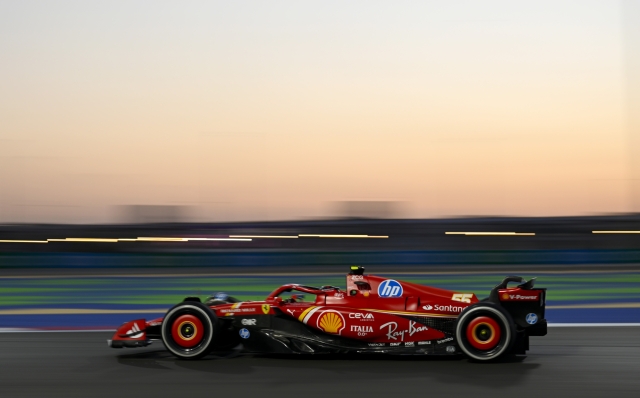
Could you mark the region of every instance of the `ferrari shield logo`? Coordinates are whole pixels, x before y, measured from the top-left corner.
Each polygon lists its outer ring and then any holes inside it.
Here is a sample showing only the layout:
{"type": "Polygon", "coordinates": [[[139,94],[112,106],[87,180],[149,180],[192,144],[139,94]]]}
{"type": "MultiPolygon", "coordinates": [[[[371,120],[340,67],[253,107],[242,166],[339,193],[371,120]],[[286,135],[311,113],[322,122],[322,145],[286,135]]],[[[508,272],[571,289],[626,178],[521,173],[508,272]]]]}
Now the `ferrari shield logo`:
{"type": "Polygon", "coordinates": [[[262,310],[264,314],[268,314],[270,310],[270,306],[267,304],[263,304],[262,306],[262,310]]]}

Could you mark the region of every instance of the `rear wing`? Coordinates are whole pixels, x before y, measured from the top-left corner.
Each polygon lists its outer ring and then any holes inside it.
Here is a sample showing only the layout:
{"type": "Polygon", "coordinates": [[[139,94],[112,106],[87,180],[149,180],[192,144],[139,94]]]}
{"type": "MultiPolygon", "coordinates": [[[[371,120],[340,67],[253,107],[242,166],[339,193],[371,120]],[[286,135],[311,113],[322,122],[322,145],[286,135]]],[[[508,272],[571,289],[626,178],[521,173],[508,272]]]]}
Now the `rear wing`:
{"type": "Polygon", "coordinates": [[[534,288],[536,278],[533,278],[528,281],[521,277],[517,276],[507,276],[503,281],[494,287],[486,300],[501,305],[504,309],[508,311],[519,330],[526,330],[527,335],[534,336],[544,336],[547,332],[547,323],[545,318],[546,296],[546,288],[534,288]],[[512,282],[519,283],[514,288],[507,285],[512,282]]]}

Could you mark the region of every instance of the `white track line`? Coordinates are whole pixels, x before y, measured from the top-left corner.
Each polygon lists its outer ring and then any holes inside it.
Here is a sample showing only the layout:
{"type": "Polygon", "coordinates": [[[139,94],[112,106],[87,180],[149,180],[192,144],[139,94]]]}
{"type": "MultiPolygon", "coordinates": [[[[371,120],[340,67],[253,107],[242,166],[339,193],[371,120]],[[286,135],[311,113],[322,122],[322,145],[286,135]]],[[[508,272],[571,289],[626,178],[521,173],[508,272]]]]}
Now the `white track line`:
{"type": "Polygon", "coordinates": [[[634,327],[640,327],[640,323],[551,323],[547,325],[550,327],[625,327],[629,326],[634,327]]]}
{"type": "Polygon", "coordinates": [[[591,303],[589,304],[584,304],[562,305],[547,305],[545,309],[596,309],[601,308],[611,309],[636,308],[640,308],[640,303],[591,303]]]}

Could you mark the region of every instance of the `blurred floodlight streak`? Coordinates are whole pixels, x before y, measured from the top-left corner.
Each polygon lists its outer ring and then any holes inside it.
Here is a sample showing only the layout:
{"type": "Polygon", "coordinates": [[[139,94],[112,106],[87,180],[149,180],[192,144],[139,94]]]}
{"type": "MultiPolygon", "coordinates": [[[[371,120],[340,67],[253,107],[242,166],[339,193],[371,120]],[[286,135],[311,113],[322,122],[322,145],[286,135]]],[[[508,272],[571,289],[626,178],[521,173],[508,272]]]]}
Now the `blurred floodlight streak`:
{"type": "Polygon", "coordinates": [[[252,239],[247,239],[225,238],[197,238],[183,237],[185,238],[177,237],[138,237],[135,241],[150,242],[177,242],[200,241],[252,241],[252,239]]]}
{"type": "Polygon", "coordinates": [[[250,238],[235,238],[229,237],[231,238],[185,238],[189,241],[232,241],[245,242],[249,242],[253,240],[250,238]]]}
{"type": "Polygon", "coordinates": [[[0,243],[35,243],[37,244],[48,243],[48,241],[36,240],[0,240],[0,243]]]}
{"type": "Polygon", "coordinates": [[[230,235],[229,238],[250,238],[247,240],[254,239],[297,239],[300,237],[296,236],[289,236],[267,235],[230,235]]]}
{"type": "Polygon", "coordinates": [[[593,234],[640,234],[640,231],[592,231],[593,234]]]}
{"type": "Polygon", "coordinates": [[[369,238],[378,239],[385,239],[389,236],[380,236],[362,235],[340,234],[299,234],[299,237],[310,238],[346,238],[365,239],[369,238]]]}
{"type": "Polygon", "coordinates": [[[535,236],[535,233],[509,232],[445,232],[446,235],[455,235],[476,236],[535,236]]]}
{"type": "Polygon", "coordinates": [[[64,239],[48,239],[48,241],[55,242],[88,242],[109,243],[117,243],[119,239],[99,238],[66,238],[64,239]]]}
{"type": "Polygon", "coordinates": [[[186,242],[189,240],[185,238],[167,237],[139,237],[138,236],[137,241],[156,242],[186,242]]]}

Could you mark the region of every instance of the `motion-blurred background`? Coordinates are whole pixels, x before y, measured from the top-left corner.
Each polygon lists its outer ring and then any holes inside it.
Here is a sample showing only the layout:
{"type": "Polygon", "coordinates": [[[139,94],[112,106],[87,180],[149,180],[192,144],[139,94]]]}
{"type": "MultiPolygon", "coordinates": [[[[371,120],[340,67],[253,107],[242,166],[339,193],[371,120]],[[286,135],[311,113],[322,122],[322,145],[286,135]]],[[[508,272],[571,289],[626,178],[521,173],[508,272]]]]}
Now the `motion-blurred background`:
{"type": "Polygon", "coordinates": [[[281,282],[336,285],[349,264],[366,265],[368,270],[484,295],[506,272],[538,277],[549,289],[549,320],[556,322],[639,322],[640,314],[640,1],[566,1],[528,2],[495,1],[341,2],[3,1],[0,10],[0,328],[114,327],[133,313],[155,317],[186,295],[227,291],[241,298],[259,298],[281,282]]]}

